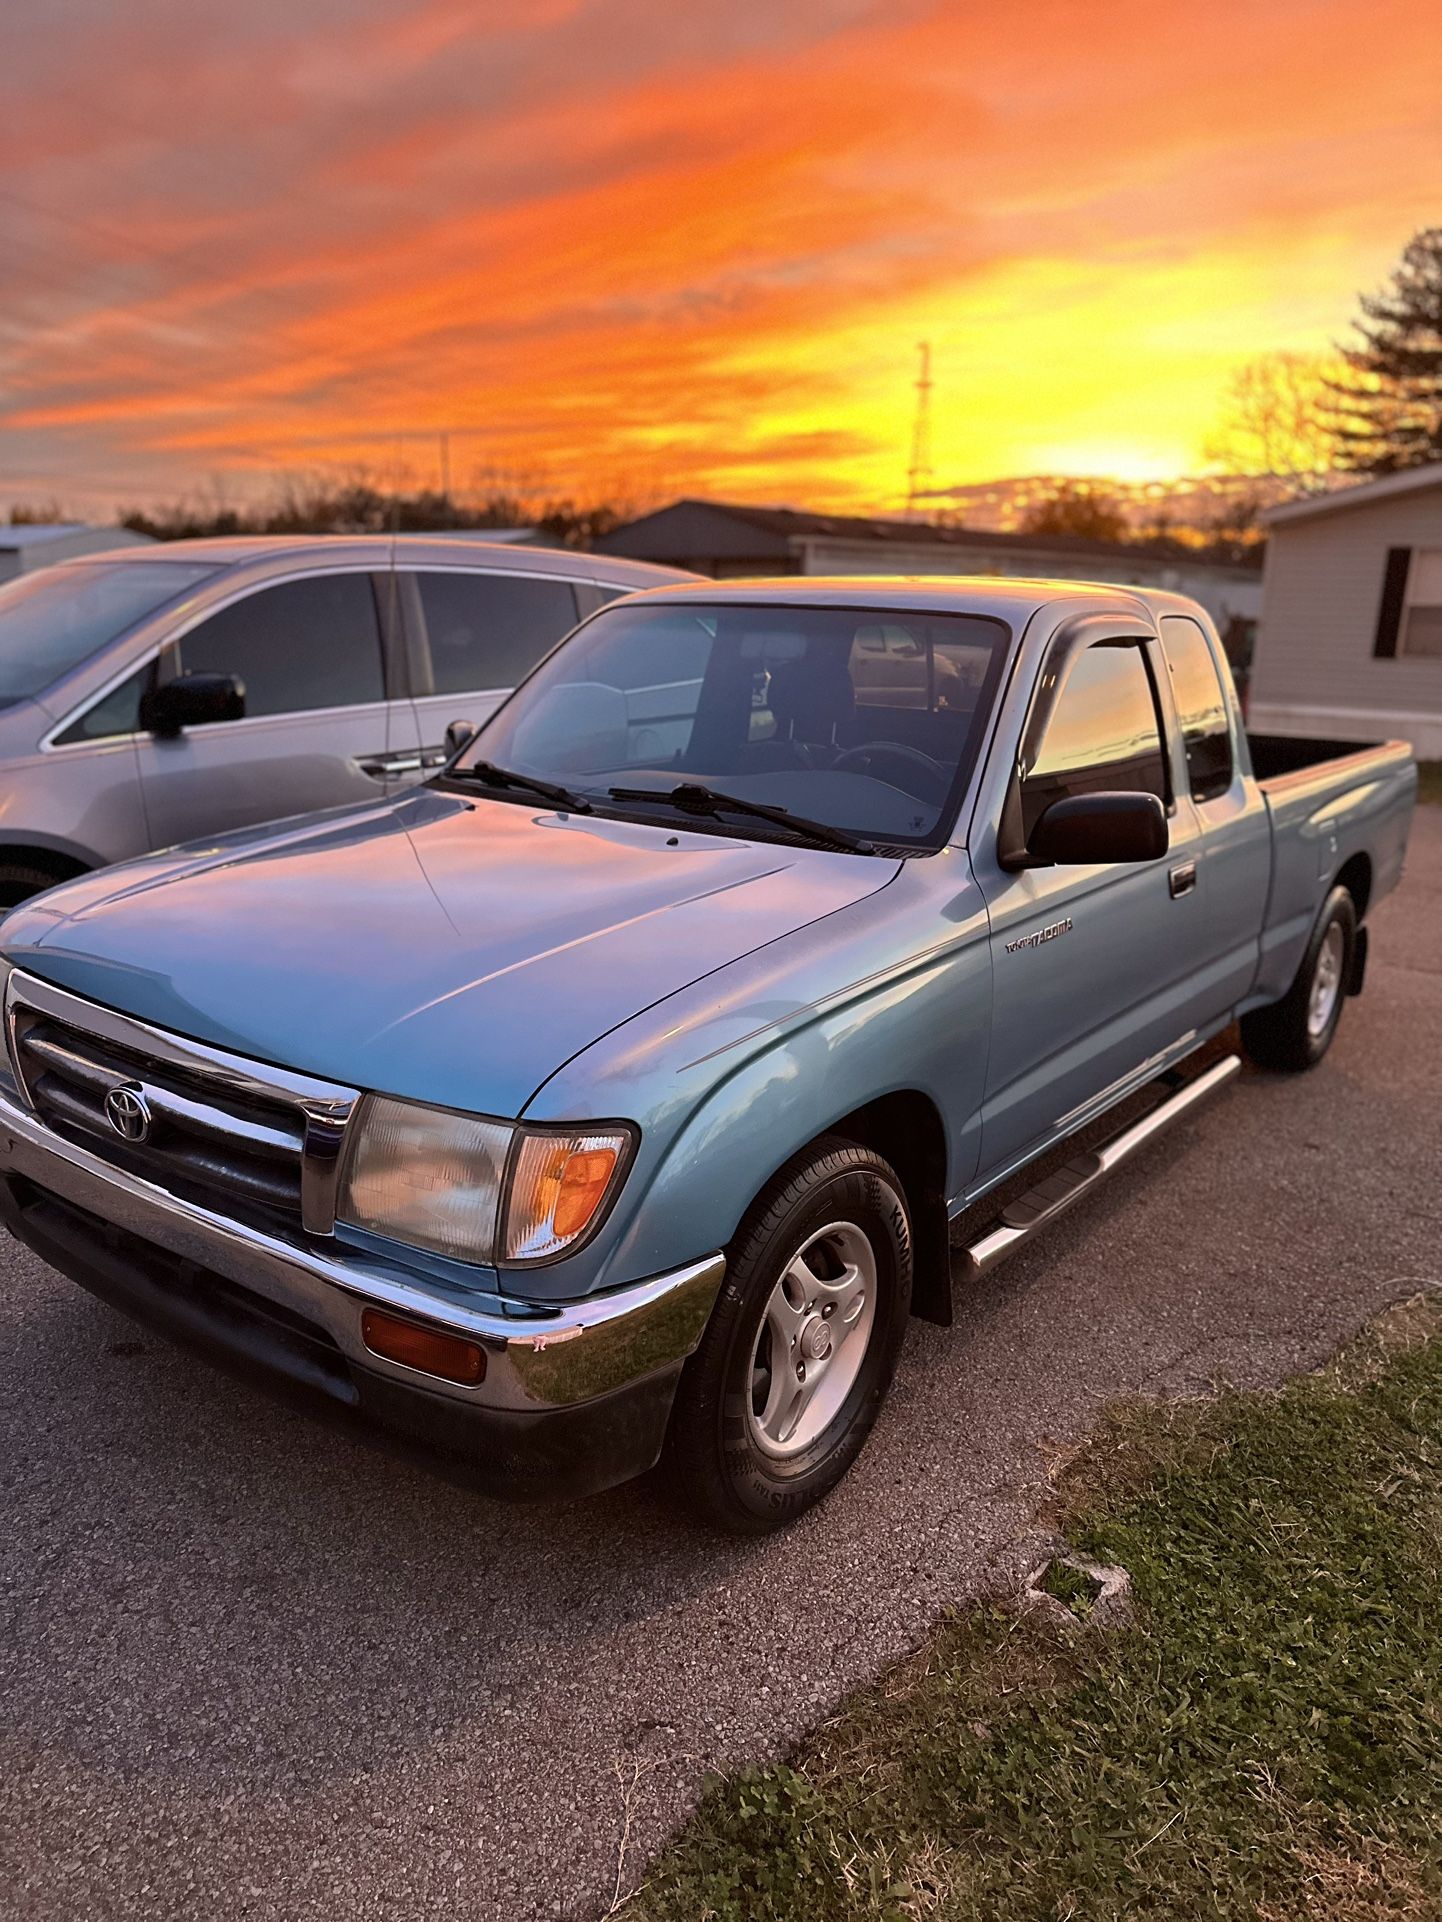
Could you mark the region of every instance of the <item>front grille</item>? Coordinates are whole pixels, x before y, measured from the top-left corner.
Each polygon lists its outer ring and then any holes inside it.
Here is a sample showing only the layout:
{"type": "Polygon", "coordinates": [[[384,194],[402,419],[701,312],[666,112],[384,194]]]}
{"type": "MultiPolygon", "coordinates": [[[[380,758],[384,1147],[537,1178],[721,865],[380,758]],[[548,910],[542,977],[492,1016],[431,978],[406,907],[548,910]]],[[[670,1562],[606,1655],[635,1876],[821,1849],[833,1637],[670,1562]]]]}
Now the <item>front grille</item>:
{"type": "Polygon", "coordinates": [[[20,1013],[15,1022],[16,1063],[37,1113],[54,1131],[101,1152],[109,1160],[173,1190],[246,1203],[300,1216],[304,1115],[287,1105],[218,1094],[212,1087],[53,1018],[20,1013]],[[144,1142],[127,1142],[106,1117],[106,1096],[121,1086],[140,1089],[152,1119],[144,1142]]]}
{"type": "Polygon", "coordinates": [[[353,1091],[224,1054],[99,1007],[16,972],[9,982],[8,1021],[12,1064],[31,1107],[48,1128],[118,1168],[217,1212],[241,1217],[259,1214],[275,1224],[326,1233],[333,1225],[334,1183],[346,1121],[357,1097],[353,1091]]]}

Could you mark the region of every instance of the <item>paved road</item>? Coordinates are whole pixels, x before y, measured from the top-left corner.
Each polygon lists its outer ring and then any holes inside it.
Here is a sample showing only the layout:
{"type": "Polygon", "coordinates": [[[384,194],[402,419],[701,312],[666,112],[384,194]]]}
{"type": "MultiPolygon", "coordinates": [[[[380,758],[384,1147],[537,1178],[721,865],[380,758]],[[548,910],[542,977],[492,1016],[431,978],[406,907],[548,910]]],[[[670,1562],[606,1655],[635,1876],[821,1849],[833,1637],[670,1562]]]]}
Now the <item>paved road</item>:
{"type": "Polygon", "coordinates": [[[1372,978],[1322,1069],[1298,1081],[1248,1075],[963,1302],[952,1332],[916,1326],[893,1401],[850,1483],[788,1537],[757,1546],[711,1541],[678,1524],[649,1485],[559,1512],[498,1507],[315,1426],[180,1360],[7,1243],[0,1270],[0,1908],[17,1922],[129,1919],[527,1918],[596,1913],[614,1888],[625,1803],[631,1814],[626,1880],[694,1795],[703,1770],[768,1751],[914,1641],[943,1604],[978,1592],[1015,1563],[1047,1447],[1082,1432],[1102,1400],[1124,1390],[1187,1391],[1219,1376],[1254,1385],[1310,1364],[1382,1304],[1442,1276],[1442,809],[1419,817],[1408,881],[1375,917],[1372,978]]]}

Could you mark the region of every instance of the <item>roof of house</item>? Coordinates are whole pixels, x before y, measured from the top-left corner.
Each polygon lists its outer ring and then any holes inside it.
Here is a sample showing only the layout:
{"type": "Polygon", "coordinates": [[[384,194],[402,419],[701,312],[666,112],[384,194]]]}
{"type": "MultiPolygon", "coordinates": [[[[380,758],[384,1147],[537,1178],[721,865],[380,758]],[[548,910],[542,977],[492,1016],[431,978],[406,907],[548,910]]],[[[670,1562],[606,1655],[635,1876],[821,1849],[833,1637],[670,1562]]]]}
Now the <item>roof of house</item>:
{"type": "Polygon", "coordinates": [[[100,530],[83,523],[24,523],[13,525],[0,525],[0,548],[17,549],[36,545],[81,533],[100,530]]]}
{"type": "Polygon", "coordinates": [[[125,548],[142,545],[154,545],[153,537],[121,526],[84,523],[38,523],[0,524],[0,552],[11,553],[29,552],[59,543],[79,543],[82,548],[93,552],[97,545],[125,548]]]}
{"type": "Polygon", "coordinates": [[[1133,557],[1150,561],[1175,557],[1175,549],[1142,542],[1111,542],[1073,535],[1006,533],[894,519],[827,514],[783,507],[686,497],[627,524],[595,542],[597,550],[626,552],[637,531],[690,514],[716,515],[754,531],[759,537],[756,554],[785,554],[793,541],[824,539],[872,543],[898,547],[930,546],[1065,556],[1133,557]]]}
{"type": "Polygon", "coordinates": [[[1442,462],[1434,462],[1325,493],[1289,502],[1268,511],[1263,518],[1270,525],[1284,524],[1322,514],[1338,512],[1354,507],[1367,506],[1442,485],[1442,462]]]}

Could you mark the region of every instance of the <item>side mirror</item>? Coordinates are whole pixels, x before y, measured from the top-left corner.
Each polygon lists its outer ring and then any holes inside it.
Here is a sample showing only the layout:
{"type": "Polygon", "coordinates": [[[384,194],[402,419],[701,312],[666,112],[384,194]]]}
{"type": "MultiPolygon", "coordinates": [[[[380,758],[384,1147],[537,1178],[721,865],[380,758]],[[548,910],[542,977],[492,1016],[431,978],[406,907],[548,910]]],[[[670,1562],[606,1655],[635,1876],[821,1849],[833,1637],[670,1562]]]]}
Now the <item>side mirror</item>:
{"type": "Polygon", "coordinates": [[[243,718],[245,713],[245,685],[240,678],[231,674],[198,671],[181,674],[151,689],[142,699],[140,711],[141,727],[162,738],[172,738],[188,727],[243,718]]]}
{"type": "Polygon", "coordinates": [[[444,743],[447,759],[452,758],[466,747],[479,731],[476,724],[466,719],[457,719],[447,724],[444,735],[444,743]]]}
{"type": "Polygon", "coordinates": [[[1037,820],[1027,844],[1028,853],[1037,865],[1097,865],[1121,862],[1148,862],[1165,856],[1169,846],[1169,828],[1162,803],[1155,795],[1139,792],[1100,792],[1061,799],[1051,804],[1037,820]]]}

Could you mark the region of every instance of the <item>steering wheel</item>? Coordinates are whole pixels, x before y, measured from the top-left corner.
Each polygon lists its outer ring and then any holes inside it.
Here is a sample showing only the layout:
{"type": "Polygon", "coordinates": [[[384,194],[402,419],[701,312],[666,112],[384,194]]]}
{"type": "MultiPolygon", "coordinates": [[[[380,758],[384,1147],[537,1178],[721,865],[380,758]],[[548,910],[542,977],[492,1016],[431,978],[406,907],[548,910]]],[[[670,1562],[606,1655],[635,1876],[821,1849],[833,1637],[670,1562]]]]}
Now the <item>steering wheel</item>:
{"type": "Polygon", "coordinates": [[[845,750],[832,764],[832,771],[844,771],[850,766],[860,773],[873,773],[877,762],[891,761],[904,762],[912,770],[920,769],[925,778],[925,786],[920,790],[904,781],[894,783],[918,798],[943,800],[950,783],[946,769],[938,762],[918,748],[900,742],[880,741],[845,750]]]}

